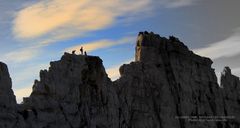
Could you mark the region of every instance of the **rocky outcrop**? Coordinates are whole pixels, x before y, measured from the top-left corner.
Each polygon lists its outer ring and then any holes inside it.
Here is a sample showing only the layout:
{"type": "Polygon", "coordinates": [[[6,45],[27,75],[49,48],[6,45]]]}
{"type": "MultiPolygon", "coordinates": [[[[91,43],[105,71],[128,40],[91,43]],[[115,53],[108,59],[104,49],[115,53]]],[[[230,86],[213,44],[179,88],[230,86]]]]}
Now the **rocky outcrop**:
{"type": "Polygon", "coordinates": [[[5,64],[1,64],[0,75],[0,89],[1,87],[0,100],[1,103],[0,110],[3,114],[0,118],[0,127],[13,128],[233,128],[240,127],[240,101],[239,78],[231,74],[230,68],[225,67],[221,77],[221,86],[218,85],[216,76],[212,67],[212,62],[209,58],[198,56],[188,49],[178,38],[171,36],[167,39],[151,32],[140,32],[136,41],[135,61],[128,64],[122,65],[119,69],[121,76],[118,80],[112,82],[108,77],[103,66],[102,61],[99,57],[80,55],[65,53],[59,61],[50,62],[50,69],[40,71],[40,80],[36,80],[33,86],[33,90],[30,96],[24,99],[22,104],[17,105],[15,98],[11,89],[11,81],[5,64]]]}
{"type": "Polygon", "coordinates": [[[221,84],[223,96],[223,104],[224,112],[225,116],[232,116],[234,119],[229,122],[227,122],[227,126],[231,126],[240,127],[240,82],[239,77],[232,75],[231,70],[229,67],[225,67],[222,73],[221,74],[221,84]]]}
{"type": "Polygon", "coordinates": [[[10,76],[8,70],[7,65],[1,62],[0,63],[0,127],[3,128],[8,128],[16,126],[17,122],[18,114],[17,116],[16,105],[16,101],[15,97],[11,88],[12,88],[12,84],[10,76]]]}
{"type": "Polygon", "coordinates": [[[6,64],[0,62],[0,91],[1,89],[0,98],[0,103],[1,107],[7,108],[11,108],[10,109],[15,107],[16,105],[16,101],[15,97],[11,88],[12,88],[12,84],[11,79],[9,74],[8,69],[6,64]]]}
{"type": "Polygon", "coordinates": [[[117,119],[118,109],[118,102],[116,93],[114,88],[110,80],[105,72],[101,59],[97,57],[89,56],[77,55],[65,53],[61,60],[55,62],[51,62],[49,70],[42,70],[40,73],[40,81],[35,81],[33,87],[33,91],[30,97],[25,99],[23,105],[23,109],[26,113],[25,119],[28,127],[33,128],[43,128],[47,127],[62,128],[83,128],[87,127],[91,128],[104,127],[117,127],[118,123],[118,117],[117,119]]]}
{"type": "Polygon", "coordinates": [[[167,39],[154,34],[145,32],[146,33],[139,33],[136,49],[135,61],[128,65],[124,65],[120,68],[121,78],[115,82],[120,91],[120,100],[123,104],[122,122],[126,122],[126,127],[135,127],[142,128],[146,127],[150,128],[178,128],[201,127],[217,127],[217,122],[205,122],[191,121],[192,116],[213,116],[222,115],[223,111],[220,105],[222,101],[220,90],[218,86],[216,77],[214,71],[211,67],[212,62],[209,58],[201,57],[188,50],[186,46],[175,37],[171,37],[167,39]]]}

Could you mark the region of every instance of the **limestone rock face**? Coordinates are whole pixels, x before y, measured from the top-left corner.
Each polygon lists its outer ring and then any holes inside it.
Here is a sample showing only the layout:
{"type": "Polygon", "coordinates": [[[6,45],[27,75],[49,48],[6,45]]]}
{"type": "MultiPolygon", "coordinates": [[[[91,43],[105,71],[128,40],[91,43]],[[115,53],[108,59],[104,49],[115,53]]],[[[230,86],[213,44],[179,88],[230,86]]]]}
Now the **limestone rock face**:
{"type": "Polygon", "coordinates": [[[221,86],[223,89],[222,88],[223,97],[224,103],[223,101],[224,109],[224,114],[227,116],[233,116],[234,120],[230,121],[232,122],[227,123],[227,126],[233,126],[240,127],[240,82],[239,77],[237,77],[231,74],[231,70],[229,67],[225,67],[222,73],[221,74],[221,86]]]}
{"type": "Polygon", "coordinates": [[[11,90],[12,84],[11,79],[8,70],[7,65],[1,62],[0,63],[0,127],[3,128],[9,128],[16,127],[17,125],[17,120],[18,116],[16,110],[16,100],[14,95],[12,89],[11,90]]]}
{"type": "Polygon", "coordinates": [[[0,92],[1,90],[0,97],[0,105],[5,106],[7,108],[14,108],[16,105],[16,100],[12,90],[12,84],[11,79],[9,74],[8,69],[6,64],[0,62],[0,92]]]}
{"type": "Polygon", "coordinates": [[[188,50],[186,46],[176,38],[172,36],[168,39],[159,36],[152,33],[143,32],[145,33],[139,33],[136,49],[135,61],[130,64],[124,65],[120,68],[121,78],[114,83],[119,87],[119,97],[121,105],[120,123],[122,127],[153,128],[193,128],[197,127],[210,128],[226,125],[224,123],[207,121],[192,121],[190,116],[219,116],[224,115],[223,102],[221,91],[217,83],[217,79],[215,75],[214,71],[211,67],[212,62],[209,58],[201,57],[188,50]],[[188,118],[183,118],[183,116],[188,118]]]}
{"type": "Polygon", "coordinates": [[[151,32],[140,32],[136,41],[135,61],[121,66],[119,70],[121,77],[117,80],[112,82],[108,77],[103,66],[102,61],[99,57],[65,53],[59,61],[51,62],[49,69],[40,71],[40,80],[36,80],[33,86],[33,90],[30,96],[24,99],[22,104],[16,104],[15,97],[11,88],[11,79],[6,65],[0,62],[0,128],[240,128],[240,83],[239,78],[231,74],[231,68],[225,67],[222,73],[220,86],[218,85],[216,76],[212,67],[212,62],[209,58],[198,56],[188,49],[178,38],[171,36],[167,39],[151,32]]]}
{"type": "Polygon", "coordinates": [[[77,55],[65,53],[60,61],[51,62],[49,70],[44,70],[40,72],[40,81],[35,81],[33,87],[33,91],[30,97],[25,99],[23,105],[23,110],[26,114],[25,120],[29,128],[43,128],[47,127],[56,128],[81,128],[87,127],[91,128],[104,127],[117,127],[118,123],[118,115],[118,107],[115,105],[118,105],[118,98],[110,80],[105,72],[101,59],[97,57],[77,55]]]}

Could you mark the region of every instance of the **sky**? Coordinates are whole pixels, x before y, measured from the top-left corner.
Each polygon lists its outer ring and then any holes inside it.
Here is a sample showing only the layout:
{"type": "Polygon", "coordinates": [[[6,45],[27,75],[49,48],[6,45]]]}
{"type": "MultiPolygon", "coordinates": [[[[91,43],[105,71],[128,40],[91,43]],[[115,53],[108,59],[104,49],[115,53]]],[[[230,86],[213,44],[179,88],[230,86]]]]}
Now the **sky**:
{"type": "Polygon", "coordinates": [[[240,15],[239,0],[141,0],[42,0],[0,0],[0,60],[8,65],[9,70],[12,80],[13,85],[12,87],[19,103],[23,97],[29,96],[35,79],[39,79],[39,71],[42,69],[48,69],[50,61],[55,61],[60,59],[64,52],[70,52],[75,49],[79,50],[82,45],[89,55],[99,56],[102,58],[105,68],[109,76],[113,80],[119,77],[118,69],[122,64],[131,62],[134,58],[134,51],[137,35],[139,31],[152,31],[163,36],[173,35],[177,37],[196,53],[200,55],[210,57],[214,62],[213,66],[218,77],[225,66],[229,66],[232,70],[233,74],[240,76],[240,15]]]}

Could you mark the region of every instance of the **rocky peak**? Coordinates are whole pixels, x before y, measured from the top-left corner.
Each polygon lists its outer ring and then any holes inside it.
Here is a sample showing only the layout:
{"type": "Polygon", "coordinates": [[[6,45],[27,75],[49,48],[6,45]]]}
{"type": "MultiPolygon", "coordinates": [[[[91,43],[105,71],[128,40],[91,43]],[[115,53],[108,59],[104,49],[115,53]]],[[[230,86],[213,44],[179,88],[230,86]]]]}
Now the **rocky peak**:
{"type": "Polygon", "coordinates": [[[1,87],[0,85],[1,90],[6,90],[7,88],[7,90],[11,89],[12,85],[11,79],[8,71],[7,65],[1,62],[0,63],[0,83],[1,87]]]}
{"type": "Polygon", "coordinates": [[[117,111],[115,111],[119,108],[115,106],[118,102],[115,90],[114,89],[109,78],[108,78],[102,63],[102,61],[99,57],[93,56],[79,55],[66,53],[62,56],[61,60],[52,62],[50,64],[49,70],[44,70],[40,71],[40,81],[36,80],[33,86],[33,91],[30,97],[24,99],[23,108],[21,111],[25,111],[28,116],[25,117],[26,123],[29,127],[37,126],[41,128],[50,126],[51,127],[64,127],[68,128],[77,127],[96,127],[100,126],[109,127],[114,127],[118,124],[116,122],[115,124],[117,111]],[[57,124],[54,122],[58,122],[57,124]]]}
{"type": "Polygon", "coordinates": [[[7,65],[1,62],[0,63],[0,127],[3,128],[9,128],[16,127],[17,121],[18,116],[16,112],[16,108],[17,106],[15,96],[13,93],[12,88],[12,84],[10,76],[8,70],[7,65]]]}
{"type": "Polygon", "coordinates": [[[168,39],[153,33],[144,32],[140,32],[136,44],[135,62],[121,66],[120,70],[121,76],[119,80],[115,83],[121,88],[120,93],[120,101],[125,109],[126,113],[122,113],[123,122],[129,122],[128,127],[172,127],[176,128],[191,127],[197,127],[198,125],[202,127],[216,127],[216,123],[201,123],[193,124],[186,120],[173,118],[189,115],[194,116],[207,115],[222,115],[222,110],[216,106],[221,103],[220,98],[216,96],[220,92],[220,88],[218,86],[216,76],[211,66],[212,62],[209,58],[198,56],[191,51],[177,38],[171,35],[168,39]],[[122,97],[129,97],[125,99],[122,97]],[[127,115],[133,115],[130,117],[127,115]],[[133,122],[130,120],[136,120],[133,122]]]}
{"type": "Polygon", "coordinates": [[[17,104],[16,103],[15,97],[12,90],[12,83],[8,70],[7,65],[1,62],[0,63],[0,105],[3,105],[7,107],[13,107],[17,104]]]}
{"type": "Polygon", "coordinates": [[[222,75],[226,75],[224,76],[228,75],[232,75],[231,70],[227,65],[223,70],[224,71],[220,74],[222,75]]]}
{"type": "Polygon", "coordinates": [[[75,90],[79,85],[83,85],[88,82],[90,82],[95,85],[93,86],[103,86],[99,84],[101,83],[109,80],[102,64],[102,60],[99,57],[91,56],[78,55],[65,53],[62,57],[60,61],[55,61],[50,63],[50,67],[48,71],[44,70],[40,71],[40,81],[36,80],[33,89],[32,95],[39,94],[46,94],[54,96],[55,98],[62,99],[68,97],[73,96],[73,101],[76,101],[74,93],[76,92],[70,92],[75,90]],[[75,89],[74,89],[70,87],[74,87],[75,89]],[[70,93],[71,95],[68,94],[70,93]]]}
{"type": "Polygon", "coordinates": [[[221,74],[221,79],[220,77],[222,90],[223,99],[224,103],[223,102],[224,108],[224,114],[230,116],[234,117],[234,119],[233,123],[234,125],[239,127],[240,125],[240,106],[240,81],[238,76],[232,75],[231,70],[229,67],[225,67],[223,70],[223,71],[221,74]]]}
{"type": "Polygon", "coordinates": [[[240,126],[240,106],[240,85],[239,78],[231,74],[231,68],[225,67],[221,77],[221,86],[224,88],[219,88],[214,70],[211,66],[212,62],[209,58],[199,56],[190,51],[178,38],[171,36],[167,39],[151,32],[140,32],[137,39],[136,48],[135,61],[121,66],[120,71],[121,76],[118,80],[111,82],[106,73],[101,58],[93,56],[80,55],[65,53],[60,60],[51,62],[49,69],[40,71],[40,80],[36,80],[33,86],[33,90],[30,97],[25,98],[23,103],[16,106],[16,101],[11,88],[11,79],[5,64],[0,63],[0,127],[7,128],[101,128],[193,128],[197,127],[202,128],[227,128],[240,126]],[[234,118],[223,119],[223,121],[213,121],[206,118],[211,117],[220,117],[229,116],[234,118]],[[199,116],[207,117],[199,121],[199,116]]]}
{"type": "Polygon", "coordinates": [[[205,57],[201,57],[195,54],[191,51],[189,50],[187,46],[182,43],[178,38],[170,35],[168,39],[152,32],[149,33],[145,31],[146,32],[140,32],[138,35],[135,50],[135,61],[140,61],[146,63],[161,63],[159,57],[160,56],[165,56],[167,52],[167,54],[178,54],[181,56],[185,56],[185,58],[191,58],[196,61],[200,64],[207,64],[210,68],[212,64],[213,63],[211,59],[205,57]]]}
{"type": "Polygon", "coordinates": [[[221,79],[220,77],[221,83],[221,87],[227,88],[231,88],[233,89],[237,87],[237,84],[240,84],[239,77],[238,77],[234,75],[232,75],[231,70],[229,67],[225,67],[221,73],[221,79]]]}

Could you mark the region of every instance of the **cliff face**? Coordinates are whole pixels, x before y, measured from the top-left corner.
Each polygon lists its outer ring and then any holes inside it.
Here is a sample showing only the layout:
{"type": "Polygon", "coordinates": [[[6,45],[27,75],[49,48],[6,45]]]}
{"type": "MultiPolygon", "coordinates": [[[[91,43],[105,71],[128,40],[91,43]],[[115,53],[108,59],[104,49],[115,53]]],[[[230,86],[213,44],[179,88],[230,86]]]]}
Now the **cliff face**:
{"type": "Polygon", "coordinates": [[[5,115],[0,116],[0,127],[33,128],[231,128],[240,127],[240,85],[239,78],[231,74],[231,70],[227,67],[224,70],[221,77],[221,86],[218,87],[216,75],[211,67],[212,61],[208,58],[198,56],[191,51],[180,41],[176,38],[172,36],[168,39],[152,33],[142,32],[138,35],[136,46],[135,61],[121,66],[119,70],[121,75],[119,79],[113,82],[109,79],[102,64],[102,60],[99,57],[78,55],[65,53],[59,61],[51,62],[49,70],[44,70],[40,71],[40,81],[36,80],[33,86],[33,90],[30,97],[24,98],[23,104],[17,105],[11,87],[11,81],[5,64],[1,64],[0,81],[0,86],[2,93],[0,93],[0,100],[1,104],[0,109],[5,115]],[[13,113],[13,118],[7,118],[8,113],[13,113]],[[2,97],[7,97],[8,100],[2,100],[2,97]]]}
{"type": "Polygon", "coordinates": [[[12,84],[10,76],[8,70],[7,65],[4,65],[6,64],[0,62],[0,91],[1,89],[0,98],[0,105],[5,108],[14,108],[16,104],[16,102],[15,97],[11,88],[12,88],[12,84]]]}
{"type": "Polygon", "coordinates": [[[121,78],[116,83],[120,89],[120,99],[123,105],[125,112],[122,113],[123,117],[122,121],[127,123],[127,127],[136,127],[140,128],[149,127],[173,128],[204,127],[217,127],[217,122],[193,122],[189,121],[189,118],[185,119],[180,119],[184,116],[194,116],[198,115],[205,116],[212,116],[223,115],[222,100],[220,89],[218,86],[216,77],[214,71],[211,67],[212,61],[208,58],[201,57],[189,51],[187,47],[175,37],[170,37],[170,39],[163,38],[152,33],[140,33],[137,41],[135,61],[128,65],[124,65],[120,68],[121,78]]]}
{"type": "Polygon", "coordinates": [[[227,116],[233,116],[235,117],[233,121],[232,119],[232,122],[227,124],[229,127],[232,124],[236,126],[240,127],[240,84],[239,77],[237,77],[231,74],[231,70],[229,67],[225,67],[222,73],[221,74],[221,83],[223,98],[224,114],[227,116]]]}
{"type": "Polygon", "coordinates": [[[17,107],[16,101],[15,97],[11,88],[12,88],[12,84],[10,76],[8,70],[7,65],[1,62],[0,63],[0,127],[3,128],[11,128],[17,125],[19,119],[21,119],[18,116],[16,107],[17,107]]]}
{"type": "Polygon", "coordinates": [[[62,128],[97,127],[117,127],[117,116],[118,107],[115,106],[118,104],[117,96],[115,91],[110,80],[105,72],[101,59],[97,57],[88,56],[76,55],[65,53],[61,60],[55,62],[51,62],[49,70],[44,70],[40,72],[40,81],[35,81],[33,87],[33,91],[30,97],[25,99],[23,105],[23,110],[26,111],[28,116],[25,117],[27,127],[40,128],[51,127],[62,128]]]}

